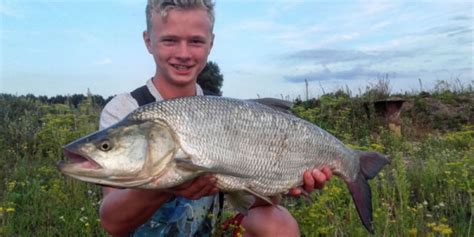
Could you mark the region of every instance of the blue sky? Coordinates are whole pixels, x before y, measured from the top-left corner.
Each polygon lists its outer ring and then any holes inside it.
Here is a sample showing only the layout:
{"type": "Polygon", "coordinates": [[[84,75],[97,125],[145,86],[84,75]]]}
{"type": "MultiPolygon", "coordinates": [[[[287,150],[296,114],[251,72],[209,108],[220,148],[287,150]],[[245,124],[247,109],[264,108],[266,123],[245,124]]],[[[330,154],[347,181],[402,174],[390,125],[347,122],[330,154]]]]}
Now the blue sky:
{"type": "MultiPolygon", "coordinates": [[[[322,93],[348,87],[355,93],[376,82],[377,78],[389,77],[393,92],[420,90],[419,78],[424,89],[431,89],[437,80],[450,80],[459,79],[463,84],[474,83],[473,37],[474,5],[471,1],[375,1],[361,0],[357,1],[233,0],[221,0],[216,2],[215,44],[209,59],[218,63],[224,76],[224,96],[244,98],[288,96],[292,99],[305,94],[304,79],[309,80],[309,96],[317,96],[322,93]]],[[[0,8],[0,93],[47,95],[85,93],[88,87],[95,94],[107,96],[131,90],[143,84],[154,72],[154,64],[142,41],[142,32],[145,28],[144,9],[146,0],[1,0],[0,8]]]]}

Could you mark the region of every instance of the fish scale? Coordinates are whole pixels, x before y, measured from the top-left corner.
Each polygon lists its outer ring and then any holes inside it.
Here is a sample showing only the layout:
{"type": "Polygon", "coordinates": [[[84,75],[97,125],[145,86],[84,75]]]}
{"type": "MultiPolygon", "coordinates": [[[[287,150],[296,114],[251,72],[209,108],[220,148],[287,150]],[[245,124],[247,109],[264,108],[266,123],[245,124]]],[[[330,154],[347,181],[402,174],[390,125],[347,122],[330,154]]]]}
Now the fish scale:
{"type": "MultiPolygon", "coordinates": [[[[294,116],[280,112],[258,103],[225,98],[200,96],[175,99],[166,103],[157,103],[150,106],[145,106],[133,113],[131,119],[141,120],[159,118],[167,123],[177,136],[181,148],[191,156],[194,164],[214,170],[218,170],[223,168],[236,170],[244,177],[259,177],[250,179],[217,174],[216,176],[225,186],[219,187],[225,190],[232,190],[250,187],[255,191],[263,195],[273,195],[286,192],[291,188],[302,183],[302,173],[306,170],[330,164],[338,164],[350,167],[358,167],[358,160],[347,155],[352,155],[349,149],[331,135],[309,123],[294,116]],[[338,162],[330,162],[337,158],[338,162]]],[[[333,170],[349,180],[354,179],[359,169],[347,169],[346,167],[334,166],[333,170]]]]}

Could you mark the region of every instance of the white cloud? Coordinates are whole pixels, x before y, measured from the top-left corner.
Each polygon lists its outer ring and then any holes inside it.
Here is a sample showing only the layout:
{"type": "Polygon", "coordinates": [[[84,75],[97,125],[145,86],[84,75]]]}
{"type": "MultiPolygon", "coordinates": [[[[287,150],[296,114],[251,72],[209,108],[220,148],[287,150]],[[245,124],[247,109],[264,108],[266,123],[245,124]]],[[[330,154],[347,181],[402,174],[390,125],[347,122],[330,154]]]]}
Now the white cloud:
{"type": "Polygon", "coordinates": [[[20,18],[24,16],[18,10],[6,5],[7,4],[3,3],[4,2],[0,3],[0,15],[2,15],[18,18],[20,18]]]}

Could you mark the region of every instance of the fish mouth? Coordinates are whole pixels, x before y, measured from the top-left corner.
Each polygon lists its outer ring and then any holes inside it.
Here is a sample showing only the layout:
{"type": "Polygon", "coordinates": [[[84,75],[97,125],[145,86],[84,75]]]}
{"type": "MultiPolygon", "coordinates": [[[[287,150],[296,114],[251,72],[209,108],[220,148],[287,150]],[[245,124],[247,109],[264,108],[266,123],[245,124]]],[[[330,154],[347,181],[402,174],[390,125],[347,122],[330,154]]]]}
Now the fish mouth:
{"type": "Polygon", "coordinates": [[[61,160],[58,164],[58,168],[62,170],[70,168],[81,169],[94,170],[98,170],[103,168],[102,166],[89,157],[79,152],[74,151],[66,148],[65,147],[63,152],[66,159],[67,160],[61,160]]]}

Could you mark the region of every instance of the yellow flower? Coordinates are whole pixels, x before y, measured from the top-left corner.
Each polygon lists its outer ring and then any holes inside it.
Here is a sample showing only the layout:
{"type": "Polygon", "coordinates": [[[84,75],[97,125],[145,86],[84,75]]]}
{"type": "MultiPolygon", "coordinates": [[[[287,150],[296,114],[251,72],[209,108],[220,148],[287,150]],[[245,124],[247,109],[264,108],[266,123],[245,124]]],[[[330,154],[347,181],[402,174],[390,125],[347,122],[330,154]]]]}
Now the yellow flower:
{"type": "Polygon", "coordinates": [[[449,235],[453,233],[452,229],[449,227],[450,226],[445,224],[441,224],[439,225],[434,227],[433,230],[436,232],[443,233],[441,234],[449,235]]]}
{"type": "Polygon", "coordinates": [[[453,231],[452,229],[448,227],[449,228],[443,228],[441,231],[442,234],[446,235],[450,235],[454,232],[453,231]]]}
{"type": "Polygon", "coordinates": [[[436,223],[433,222],[431,223],[426,224],[427,227],[432,228],[436,226],[436,223]]]}
{"type": "Polygon", "coordinates": [[[9,192],[13,190],[14,189],[16,185],[16,181],[13,180],[13,181],[8,182],[7,187],[7,191],[9,191],[9,192]]]}
{"type": "Polygon", "coordinates": [[[9,208],[6,208],[6,212],[15,212],[15,208],[11,207],[7,207],[9,208]]]}
{"type": "Polygon", "coordinates": [[[417,235],[417,229],[416,228],[412,228],[408,230],[409,237],[410,236],[416,237],[417,235]]]}

